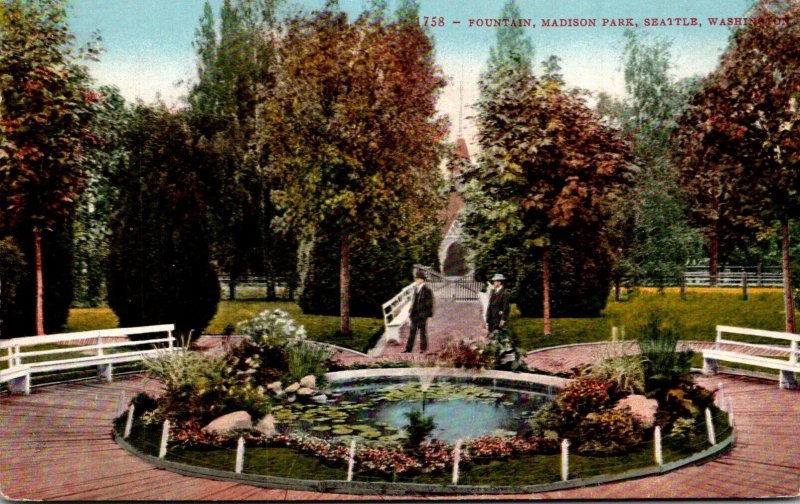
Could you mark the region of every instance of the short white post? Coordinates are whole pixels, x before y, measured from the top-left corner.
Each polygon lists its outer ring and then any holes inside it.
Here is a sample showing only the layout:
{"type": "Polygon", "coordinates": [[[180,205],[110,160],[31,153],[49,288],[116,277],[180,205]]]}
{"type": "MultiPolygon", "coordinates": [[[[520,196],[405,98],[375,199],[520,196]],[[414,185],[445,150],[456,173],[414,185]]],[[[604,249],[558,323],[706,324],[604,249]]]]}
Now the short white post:
{"type": "Polygon", "coordinates": [[[659,426],[656,426],[654,432],[655,459],[655,461],[658,466],[662,466],[663,464],[662,440],[661,429],[659,426]]]}
{"type": "Polygon", "coordinates": [[[351,440],[351,441],[348,459],[348,464],[347,481],[350,482],[353,480],[353,476],[355,457],[355,451],[356,443],[355,439],[351,440]]]}
{"type": "Polygon", "coordinates": [[[709,443],[714,446],[716,443],[714,426],[711,412],[709,408],[706,408],[705,412],[708,434],[709,443]]]}
{"type": "Polygon", "coordinates": [[[241,474],[243,470],[244,458],[245,451],[244,442],[244,438],[240,436],[238,440],[236,456],[235,469],[235,473],[241,474]]]}
{"type": "Polygon", "coordinates": [[[459,478],[459,466],[460,462],[461,454],[462,439],[458,439],[455,444],[453,456],[453,467],[452,484],[457,486],[459,478]]]}
{"type": "Polygon", "coordinates": [[[563,439],[561,446],[561,474],[563,482],[569,480],[569,449],[570,443],[568,439],[563,439]]]}
{"type": "Polygon", "coordinates": [[[725,409],[725,398],[724,394],[723,383],[722,382],[718,382],[718,402],[720,409],[724,411],[725,409]]]}
{"type": "Polygon", "coordinates": [[[734,423],[734,414],[733,399],[730,397],[727,398],[728,405],[728,409],[727,409],[729,421],[729,424],[732,428],[735,424],[734,423]]]}
{"type": "Polygon", "coordinates": [[[159,458],[165,458],[167,451],[167,445],[169,436],[170,424],[169,420],[165,420],[163,424],[162,430],[162,434],[159,452],[159,458]]]}
{"type": "Polygon", "coordinates": [[[131,404],[128,410],[127,420],[123,436],[124,439],[127,439],[130,435],[131,432],[135,408],[133,404],[131,404]]]}
{"type": "Polygon", "coordinates": [[[618,340],[618,328],[617,326],[613,326],[611,332],[611,336],[612,342],[617,342],[618,340]]]}
{"type": "Polygon", "coordinates": [[[117,417],[121,416],[124,412],[125,410],[126,394],[124,390],[120,392],[120,398],[116,414],[116,418],[117,417]]]}

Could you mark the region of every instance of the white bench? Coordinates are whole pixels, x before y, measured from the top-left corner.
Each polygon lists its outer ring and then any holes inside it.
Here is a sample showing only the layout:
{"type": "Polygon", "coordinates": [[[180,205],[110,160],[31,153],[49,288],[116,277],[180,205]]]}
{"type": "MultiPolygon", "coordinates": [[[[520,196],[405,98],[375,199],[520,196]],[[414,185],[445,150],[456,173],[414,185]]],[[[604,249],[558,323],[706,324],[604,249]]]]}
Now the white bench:
{"type": "Polygon", "coordinates": [[[110,329],[17,338],[0,341],[0,362],[8,362],[8,368],[0,370],[0,382],[9,382],[9,391],[30,394],[31,374],[76,369],[97,366],[99,376],[111,383],[114,364],[139,361],[148,356],[154,356],[165,351],[181,351],[175,344],[173,323],[149,326],[110,329]],[[117,338],[150,333],[165,333],[164,337],[135,341],[107,341],[108,338],[117,338]],[[125,347],[134,347],[147,345],[147,348],[106,354],[106,349],[125,347]],[[65,344],[63,347],[45,350],[25,350],[44,344],[65,344]],[[86,356],[58,358],[64,354],[72,354],[77,352],[91,354],[86,356]],[[53,356],[52,360],[29,361],[30,357],[53,356]],[[95,340],[92,344],[80,343],[86,340],[95,340]],[[153,345],[166,344],[166,348],[158,348],[153,345]]]}
{"type": "Polygon", "coordinates": [[[704,363],[703,370],[704,374],[712,374],[718,372],[718,361],[738,363],[771,369],[779,371],[779,388],[797,388],[795,373],[800,372],[800,364],[798,364],[798,343],[800,339],[800,335],[789,333],[725,326],[716,326],[717,333],[715,343],[715,348],[702,350],[704,363]],[[772,339],[785,344],[770,344],[750,343],[724,338],[722,334],[753,336],[772,339]]]}

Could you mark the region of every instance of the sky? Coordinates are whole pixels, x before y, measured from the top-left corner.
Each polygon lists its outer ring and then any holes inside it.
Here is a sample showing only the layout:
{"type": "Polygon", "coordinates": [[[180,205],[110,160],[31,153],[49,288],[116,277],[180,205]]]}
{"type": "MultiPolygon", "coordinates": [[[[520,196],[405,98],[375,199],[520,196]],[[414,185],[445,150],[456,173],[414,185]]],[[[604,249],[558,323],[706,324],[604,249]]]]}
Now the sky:
{"type": "MultiPolygon", "coordinates": [[[[560,57],[567,84],[622,97],[624,92],[620,55],[624,28],[612,22],[603,27],[604,18],[634,23],[633,29],[653,37],[672,41],[673,73],[676,78],[707,74],[715,68],[729,37],[729,27],[710,26],[708,18],[742,17],[753,0],[517,0],[523,19],[530,19],[531,27],[526,29],[534,45],[537,63],[554,54],[560,57]],[[697,26],[645,27],[645,19],[693,18],[697,18],[697,26]],[[542,20],[580,19],[597,24],[593,27],[542,27],[542,20]]],[[[105,51],[100,61],[89,66],[98,84],[115,84],[128,100],[152,101],[159,97],[169,104],[178,106],[186,92],[186,83],[194,78],[196,57],[192,45],[205,0],[70,0],[70,26],[79,42],[89,40],[93,33],[99,31],[105,51]]],[[[495,38],[495,28],[477,25],[499,18],[504,1],[480,0],[420,0],[422,23],[425,17],[443,18],[444,26],[429,27],[436,44],[437,60],[450,81],[440,100],[440,112],[451,117],[453,137],[461,131],[474,152],[475,129],[470,106],[478,97],[477,82],[495,38]]],[[[354,16],[363,10],[368,0],[339,0],[343,9],[354,16]]],[[[322,6],[324,0],[294,0],[294,4],[309,10],[322,6]]],[[[216,14],[223,0],[210,0],[216,14]]],[[[398,0],[389,0],[389,8],[394,8],[398,0]]]]}

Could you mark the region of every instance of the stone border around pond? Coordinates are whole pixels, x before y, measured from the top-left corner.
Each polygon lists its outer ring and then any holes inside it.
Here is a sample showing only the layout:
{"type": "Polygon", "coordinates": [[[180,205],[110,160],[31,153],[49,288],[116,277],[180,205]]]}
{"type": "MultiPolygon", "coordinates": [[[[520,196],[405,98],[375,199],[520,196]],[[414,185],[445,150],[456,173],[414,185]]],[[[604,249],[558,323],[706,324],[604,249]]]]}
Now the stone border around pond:
{"type": "MultiPolygon", "coordinates": [[[[129,453],[156,467],[188,476],[245,484],[258,487],[362,495],[388,495],[393,496],[416,495],[511,495],[539,493],[584,487],[662,474],[704,460],[718,457],[733,447],[736,439],[735,431],[727,439],[691,456],[659,466],[650,466],[622,473],[541,484],[509,486],[469,485],[444,485],[409,483],[343,481],[339,480],[310,480],[251,474],[239,474],[229,471],[199,467],[167,460],[143,453],[115,432],[114,440],[129,453]]],[[[353,370],[330,373],[326,375],[330,384],[357,381],[392,380],[430,376],[445,378],[468,378],[479,381],[496,380],[502,384],[509,383],[544,386],[551,390],[563,388],[570,380],[552,376],[491,370],[474,371],[446,368],[388,368],[353,370]]]]}

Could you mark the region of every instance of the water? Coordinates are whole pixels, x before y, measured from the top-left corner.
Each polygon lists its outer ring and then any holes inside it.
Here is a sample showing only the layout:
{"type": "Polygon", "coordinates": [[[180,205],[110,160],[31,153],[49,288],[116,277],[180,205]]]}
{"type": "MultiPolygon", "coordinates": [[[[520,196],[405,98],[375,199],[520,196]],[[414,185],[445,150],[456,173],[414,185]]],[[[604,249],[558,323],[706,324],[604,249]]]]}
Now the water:
{"type": "Polygon", "coordinates": [[[332,401],[325,405],[301,405],[295,404],[280,406],[275,413],[284,430],[302,429],[318,436],[330,438],[359,436],[365,439],[399,441],[403,440],[403,432],[409,421],[406,415],[411,411],[424,409],[425,416],[433,417],[436,427],[432,434],[433,438],[450,443],[460,439],[469,440],[483,435],[508,436],[529,429],[529,420],[548,399],[546,395],[472,384],[439,381],[422,386],[416,382],[401,384],[366,385],[362,384],[338,388],[333,394],[332,401]]]}

